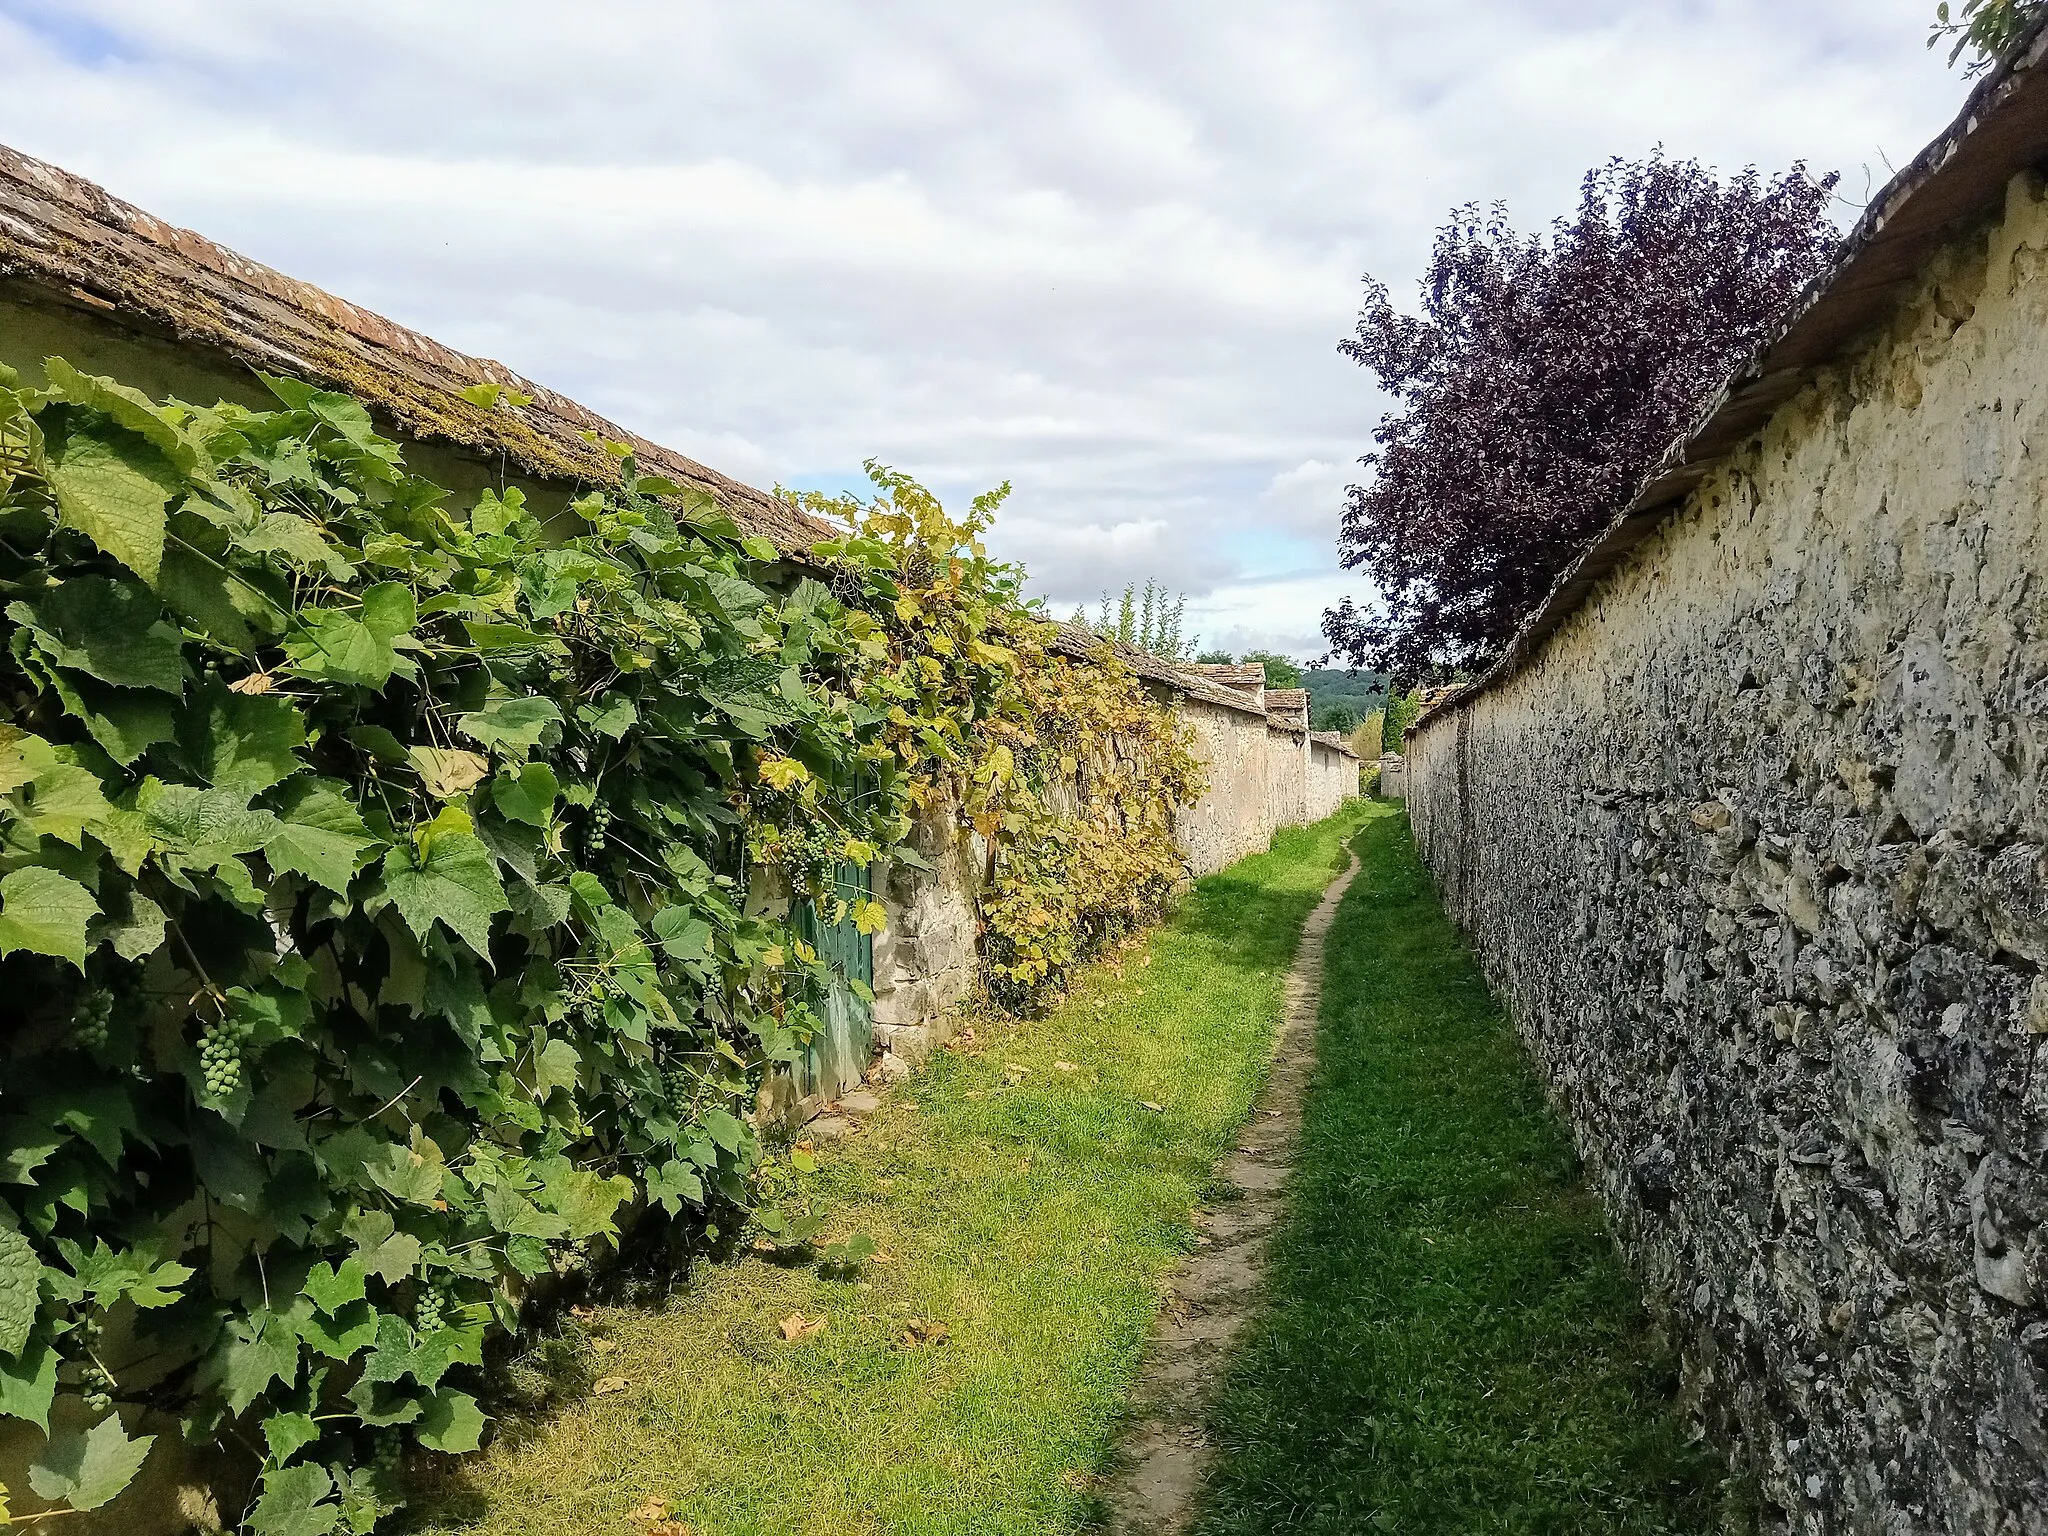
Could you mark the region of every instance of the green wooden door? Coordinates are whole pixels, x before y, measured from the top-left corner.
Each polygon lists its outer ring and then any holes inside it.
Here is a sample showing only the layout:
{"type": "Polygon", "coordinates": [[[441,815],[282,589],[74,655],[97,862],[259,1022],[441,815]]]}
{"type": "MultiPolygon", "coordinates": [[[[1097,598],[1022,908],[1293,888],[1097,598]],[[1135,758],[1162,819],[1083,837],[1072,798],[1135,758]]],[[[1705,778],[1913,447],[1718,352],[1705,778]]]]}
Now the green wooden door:
{"type": "MultiPolygon", "coordinates": [[[[824,996],[812,1001],[824,1024],[795,1071],[800,1094],[838,1098],[862,1080],[872,1053],[873,1025],[871,1000],[874,975],[872,936],[860,932],[850,918],[837,924],[828,923],[815,905],[805,901],[796,912],[798,933],[831,969],[833,979],[824,996]],[[856,994],[855,981],[864,989],[856,994]]],[[[842,861],[835,869],[836,895],[847,904],[872,897],[871,870],[842,861]]]]}

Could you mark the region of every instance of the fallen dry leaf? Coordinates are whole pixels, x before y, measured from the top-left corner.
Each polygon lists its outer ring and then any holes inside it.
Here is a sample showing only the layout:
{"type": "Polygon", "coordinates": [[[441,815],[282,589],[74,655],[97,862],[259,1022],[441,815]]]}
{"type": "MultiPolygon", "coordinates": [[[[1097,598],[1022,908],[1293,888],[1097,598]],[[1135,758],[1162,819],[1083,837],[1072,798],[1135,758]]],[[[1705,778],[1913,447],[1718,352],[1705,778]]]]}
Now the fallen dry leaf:
{"type": "Polygon", "coordinates": [[[1016,1079],[1031,1075],[1032,1071],[1030,1067],[1013,1063],[1006,1063],[1004,1068],[1006,1076],[1016,1079]]]}
{"type": "Polygon", "coordinates": [[[629,1383],[627,1379],[621,1376],[606,1376],[598,1380],[594,1385],[593,1390],[596,1395],[612,1395],[627,1390],[629,1383]]]}
{"type": "Polygon", "coordinates": [[[817,1335],[826,1329],[828,1318],[822,1314],[815,1319],[806,1319],[801,1312],[796,1312],[783,1319],[779,1325],[784,1341],[795,1342],[817,1335]]]}
{"type": "Polygon", "coordinates": [[[655,1497],[651,1497],[628,1513],[627,1518],[631,1520],[646,1522],[667,1520],[670,1511],[666,1500],[655,1497]]]}
{"type": "Polygon", "coordinates": [[[229,685],[229,691],[244,695],[260,695],[270,692],[275,686],[274,676],[265,672],[256,672],[237,680],[229,685]]]}
{"type": "Polygon", "coordinates": [[[1080,1070],[1079,1065],[1059,1059],[1053,1063],[1055,1070],[1072,1073],[1080,1070]]]}
{"type": "Polygon", "coordinates": [[[908,1320],[901,1341],[907,1348],[922,1345],[941,1345],[949,1341],[950,1331],[944,1324],[932,1319],[913,1318],[908,1320]]]}
{"type": "Polygon", "coordinates": [[[1140,1101],[1140,1107],[1148,1111],[1156,1113],[1164,1113],[1164,1105],[1153,1101],[1140,1101]]]}
{"type": "Polygon", "coordinates": [[[597,1309],[579,1305],[573,1305],[570,1309],[570,1316],[580,1322],[587,1322],[597,1316],[597,1309]]]}

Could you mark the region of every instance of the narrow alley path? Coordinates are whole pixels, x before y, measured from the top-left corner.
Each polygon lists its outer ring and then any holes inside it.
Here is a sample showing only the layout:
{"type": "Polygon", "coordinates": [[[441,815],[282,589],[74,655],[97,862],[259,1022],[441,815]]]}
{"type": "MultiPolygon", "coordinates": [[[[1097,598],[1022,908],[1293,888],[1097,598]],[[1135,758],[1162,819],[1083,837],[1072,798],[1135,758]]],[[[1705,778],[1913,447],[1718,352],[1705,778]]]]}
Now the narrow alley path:
{"type": "Polygon", "coordinates": [[[1439,903],[1399,812],[1383,807],[1354,841],[1363,865],[1329,935],[1318,1054],[1290,1185],[1289,1215],[1270,1243],[1267,1303],[1234,1350],[1206,1428],[1212,1465],[1194,1528],[1204,1536],[1352,1536],[1356,1533],[1676,1533],[1745,1529],[1716,1459],[1691,1442],[1672,1401],[1675,1378],[1521,1046],[1439,903]]]}
{"type": "Polygon", "coordinates": [[[1222,1197],[1201,1214],[1197,1251],[1178,1269],[1171,1283],[1133,1396],[1135,1412],[1101,1485],[1110,1536],[1177,1536],[1187,1528],[1213,1457],[1204,1429],[1219,1362],[1259,1303],[1267,1239],[1285,1215],[1287,1176],[1301,1128],[1303,1105],[1314,1067],[1326,942],[1340,903],[1358,868],[1355,856],[1306,921],[1287,977],[1285,1010],[1276,1039],[1271,1075],[1249,1122],[1219,1169],[1214,1189],[1222,1197]]]}

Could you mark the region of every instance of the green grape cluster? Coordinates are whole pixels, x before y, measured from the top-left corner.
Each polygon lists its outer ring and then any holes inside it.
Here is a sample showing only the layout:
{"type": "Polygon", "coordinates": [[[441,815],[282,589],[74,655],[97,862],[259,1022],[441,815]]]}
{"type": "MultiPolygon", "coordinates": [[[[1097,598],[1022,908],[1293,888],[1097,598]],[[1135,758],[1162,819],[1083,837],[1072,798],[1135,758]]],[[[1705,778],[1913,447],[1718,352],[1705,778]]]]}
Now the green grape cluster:
{"type": "Polygon", "coordinates": [[[113,991],[103,986],[96,986],[87,991],[79,1003],[73,1017],[73,1039],[77,1046],[88,1051],[97,1051],[105,1048],[109,1039],[109,1029],[114,1003],[113,991]]]}
{"type": "Polygon", "coordinates": [[[445,1326],[446,1292],[438,1286],[428,1286],[422,1290],[415,1304],[415,1329],[423,1337],[431,1336],[445,1326]]]}
{"type": "Polygon", "coordinates": [[[221,1098],[231,1094],[242,1084],[243,1051],[253,1031],[253,1023],[228,1016],[208,1024],[203,1031],[200,1052],[205,1085],[209,1093],[221,1098]]]}
{"type": "Polygon", "coordinates": [[[589,813],[587,836],[588,847],[593,851],[601,851],[608,845],[609,829],[612,819],[612,814],[607,804],[600,800],[593,804],[589,813]]]}
{"type": "Polygon", "coordinates": [[[87,1408],[95,1413],[104,1413],[113,1406],[113,1393],[116,1385],[110,1374],[96,1362],[88,1362],[81,1377],[82,1399],[87,1408]]]}
{"type": "Polygon", "coordinates": [[[81,1397],[86,1406],[94,1413],[103,1413],[112,1407],[116,1382],[99,1362],[95,1354],[103,1334],[103,1322],[98,1316],[88,1318],[79,1326],[78,1339],[85,1352],[80,1372],[81,1397]]]}
{"type": "Polygon", "coordinates": [[[775,856],[797,889],[807,892],[821,892],[829,889],[833,872],[845,842],[845,835],[828,823],[814,820],[801,829],[785,828],[775,856]]]}

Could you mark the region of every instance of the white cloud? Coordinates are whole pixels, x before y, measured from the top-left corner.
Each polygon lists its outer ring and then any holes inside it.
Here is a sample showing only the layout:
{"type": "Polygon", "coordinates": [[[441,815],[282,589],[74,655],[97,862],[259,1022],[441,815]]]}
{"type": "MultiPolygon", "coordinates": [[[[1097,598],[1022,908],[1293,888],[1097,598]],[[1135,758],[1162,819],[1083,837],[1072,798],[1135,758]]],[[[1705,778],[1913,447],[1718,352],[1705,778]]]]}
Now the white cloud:
{"type": "Polygon", "coordinates": [[[568,8],[548,0],[0,0],[0,140],[98,179],[120,195],[465,348],[494,356],[651,435],[754,482],[843,483],[873,454],[962,497],[1008,477],[1018,489],[993,541],[1061,605],[1152,575],[1189,592],[1213,633],[1312,650],[1320,607],[1360,583],[1335,565],[1334,518],[1377,409],[1366,379],[1333,351],[1354,318],[1360,272],[1410,283],[1448,206],[1504,197],[1525,227],[1566,209],[1587,166],[1657,144],[1716,163],[1841,167],[1852,192],[1910,154],[1954,111],[1963,87],[1923,50],[1925,0],[1476,0],[1451,8],[1351,0],[1006,3],[600,0],[568,8]]]}

